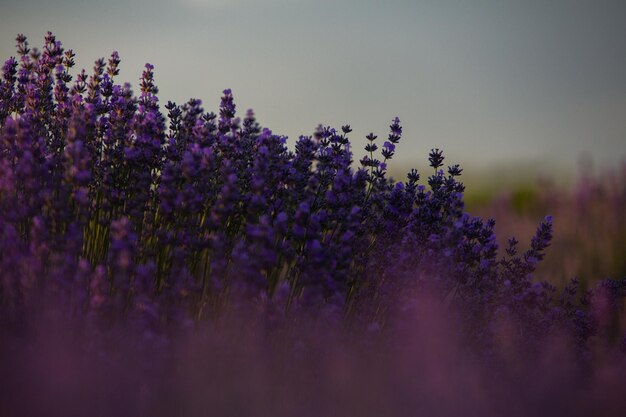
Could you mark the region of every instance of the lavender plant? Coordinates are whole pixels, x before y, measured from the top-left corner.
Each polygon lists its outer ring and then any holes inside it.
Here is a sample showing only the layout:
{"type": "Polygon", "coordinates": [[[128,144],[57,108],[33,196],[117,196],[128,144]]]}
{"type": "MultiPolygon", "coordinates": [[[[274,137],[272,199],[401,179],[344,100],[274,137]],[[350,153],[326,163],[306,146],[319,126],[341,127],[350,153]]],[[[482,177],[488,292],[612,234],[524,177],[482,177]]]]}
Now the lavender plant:
{"type": "Polygon", "coordinates": [[[418,170],[411,170],[403,182],[390,178],[386,169],[403,137],[400,119],[393,118],[383,145],[374,133],[368,135],[364,157],[354,164],[349,124],[338,129],[320,125],[312,136],[300,136],[292,150],[287,147],[287,138],[260,126],[251,109],[240,119],[231,90],[224,90],[218,112],[206,112],[200,100],[192,99],[183,105],[167,102],[162,113],[152,65],[146,64],[136,96],[129,84],[118,83],[120,59],[117,53],[96,62],[90,76],[84,70],[72,77],[75,56],[48,32],[42,49],[32,48],[23,34],[16,37],[18,55],[4,62],[0,87],[0,325],[5,333],[28,325],[27,318],[36,315],[41,303],[54,301],[56,311],[81,323],[80,329],[107,329],[129,319],[144,333],[165,338],[172,329],[192,328],[205,321],[217,320],[229,311],[254,311],[264,317],[331,316],[353,330],[375,335],[406,331],[406,318],[419,308],[416,294],[429,294],[453,313],[456,332],[486,358],[497,358],[502,325],[518,329],[511,335],[521,352],[535,352],[549,335],[561,330],[574,340],[582,358],[589,353],[594,341],[612,328],[610,340],[621,338],[616,332],[626,286],[626,280],[603,280],[596,289],[579,290],[575,281],[561,291],[548,284],[533,281],[533,274],[552,240],[552,218],[548,215],[539,225],[527,251],[518,254],[517,240],[511,239],[503,254],[498,251],[493,222],[465,213],[460,165],[444,166],[444,154],[437,148],[429,153],[430,172],[423,184],[418,170]]]}

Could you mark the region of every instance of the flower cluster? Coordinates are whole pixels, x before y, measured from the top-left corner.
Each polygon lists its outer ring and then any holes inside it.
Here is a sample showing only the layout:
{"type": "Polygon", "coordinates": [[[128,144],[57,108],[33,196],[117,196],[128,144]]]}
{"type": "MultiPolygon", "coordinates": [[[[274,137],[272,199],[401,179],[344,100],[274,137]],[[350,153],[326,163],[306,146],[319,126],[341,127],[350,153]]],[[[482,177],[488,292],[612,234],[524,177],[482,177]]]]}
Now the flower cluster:
{"type": "Polygon", "coordinates": [[[513,238],[503,258],[499,254],[492,222],[465,213],[459,165],[444,168],[444,154],[437,148],[429,153],[430,171],[424,184],[417,170],[410,170],[405,181],[393,181],[386,171],[403,136],[399,118],[391,120],[389,136],[380,147],[376,134],[370,134],[360,166],[354,165],[348,125],[337,129],[320,125],[312,136],[300,136],[290,151],[286,138],[260,126],[251,110],[239,117],[231,90],[224,90],[218,113],[206,112],[197,98],[180,105],[168,101],[162,114],[152,65],[146,63],[137,96],[128,84],[117,83],[120,59],[117,53],[95,62],[92,74],[70,75],[74,54],[48,33],[42,50],[31,48],[23,35],[17,37],[18,57],[5,61],[0,86],[0,321],[9,328],[35,310],[43,298],[55,298],[62,315],[83,318],[100,327],[127,318],[154,336],[165,326],[189,326],[205,317],[219,317],[225,310],[259,308],[285,316],[301,310],[337,316],[359,328],[373,330],[402,329],[403,317],[415,307],[414,294],[426,292],[452,308],[458,318],[458,331],[488,355],[496,351],[499,324],[512,323],[519,328],[516,341],[531,348],[555,327],[568,329],[584,352],[592,335],[600,333],[602,322],[591,307],[595,298],[607,299],[603,315],[616,318],[626,289],[625,281],[605,281],[597,290],[584,293],[573,284],[560,295],[553,286],[534,282],[532,276],[552,238],[552,220],[549,216],[540,224],[527,252],[519,253],[513,238]]]}

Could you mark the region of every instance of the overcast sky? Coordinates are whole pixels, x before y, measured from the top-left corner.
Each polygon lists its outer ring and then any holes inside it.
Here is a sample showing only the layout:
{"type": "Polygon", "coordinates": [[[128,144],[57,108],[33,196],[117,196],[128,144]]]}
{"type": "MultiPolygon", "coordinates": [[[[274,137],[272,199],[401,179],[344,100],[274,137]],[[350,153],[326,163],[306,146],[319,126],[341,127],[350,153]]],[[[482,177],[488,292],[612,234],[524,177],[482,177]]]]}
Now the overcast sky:
{"type": "Polygon", "coordinates": [[[232,88],[239,111],[253,107],[261,124],[290,137],[290,144],[301,134],[311,134],[318,123],[334,125],[352,124],[356,157],[369,131],[385,137],[392,117],[401,117],[405,134],[398,153],[399,163],[424,166],[429,148],[443,148],[450,163],[472,166],[535,161],[541,164],[575,168],[581,155],[590,155],[597,165],[615,164],[626,158],[626,1],[526,0],[513,1],[381,0],[46,0],[0,1],[0,56],[3,61],[15,53],[15,34],[24,32],[32,46],[41,46],[46,31],[50,29],[65,46],[77,52],[77,67],[91,68],[94,60],[118,50],[122,59],[120,79],[136,86],[144,63],[153,63],[162,105],[169,100],[181,103],[192,97],[202,99],[206,110],[217,110],[222,89],[232,88]]]}

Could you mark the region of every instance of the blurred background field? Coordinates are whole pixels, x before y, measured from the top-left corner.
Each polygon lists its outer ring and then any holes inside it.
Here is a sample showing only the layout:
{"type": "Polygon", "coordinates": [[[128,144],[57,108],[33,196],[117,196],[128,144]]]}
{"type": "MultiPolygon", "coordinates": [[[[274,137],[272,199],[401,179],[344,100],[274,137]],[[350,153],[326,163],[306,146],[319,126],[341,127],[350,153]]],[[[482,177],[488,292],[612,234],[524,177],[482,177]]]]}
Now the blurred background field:
{"type": "Polygon", "coordinates": [[[509,237],[516,236],[523,248],[527,247],[538,223],[546,215],[554,215],[554,239],[545,259],[540,265],[536,273],[536,279],[548,281],[558,286],[562,286],[575,276],[586,287],[601,279],[626,277],[626,162],[610,168],[595,167],[589,162],[581,162],[576,172],[569,174],[550,175],[530,169],[514,170],[519,174],[506,176],[501,169],[466,177],[466,208],[470,213],[483,217],[490,217],[496,220],[496,232],[501,247],[505,245],[509,237]]]}

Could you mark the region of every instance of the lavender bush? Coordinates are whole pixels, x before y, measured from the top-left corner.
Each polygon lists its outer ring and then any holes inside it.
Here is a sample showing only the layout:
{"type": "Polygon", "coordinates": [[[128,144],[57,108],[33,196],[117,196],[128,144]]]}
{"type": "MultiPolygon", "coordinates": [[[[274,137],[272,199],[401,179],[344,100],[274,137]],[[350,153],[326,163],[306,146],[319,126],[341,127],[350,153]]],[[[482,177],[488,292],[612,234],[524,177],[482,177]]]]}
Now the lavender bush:
{"type": "MultiPolygon", "coordinates": [[[[31,48],[23,34],[17,37],[18,57],[5,61],[0,88],[0,333],[3,340],[1,367],[9,377],[2,382],[3,415],[40,411],[39,406],[79,415],[94,406],[97,414],[159,415],[202,414],[207,406],[217,415],[385,415],[444,414],[460,412],[467,404],[454,396],[451,389],[475,384],[485,390],[497,388],[486,381],[492,377],[514,390],[524,386],[525,365],[542,360],[554,365],[553,382],[588,394],[573,406],[564,401],[565,392],[552,387],[556,410],[587,411],[597,398],[588,381],[614,381],[620,376],[596,377],[606,370],[602,363],[625,366],[619,351],[624,333],[621,315],[626,280],[603,280],[594,289],[581,290],[575,280],[560,290],[545,282],[534,282],[533,274],[552,239],[552,218],[548,215],[539,225],[527,251],[518,251],[515,238],[499,253],[493,222],[464,213],[461,167],[444,165],[444,154],[436,148],[428,156],[430,169],[423,183],[417,170],[410,170],[405,181],[395,181],[386,174],[403,134],[399,118],[392,119],[386,140],[370,133],[363,157],[355,164],[347,125],[337,129],[320,125],[312,136],[301,136],[290,150],[286,138],[260,126],[251,110],[239,118],[231,90],[224,90],[218,113],[206,112],[197,98],[180,105],[168,101],[162,114],[151,64],[146,64],[136,96],[129,84],[118,84],[119,54],[96,61],[92,74],[70,75],[74,54],[48,33],[42,50],[31,48]],[[430,385],[437,373],[428,360],[434,354],[442,372],[459,372],[459,380],[445,388],[430,385]],[[358,401],[356,388],[382,397],[379,402],[358,401]],[[27,390],[34,389],[42,402],[24,405],[27,390]],[[81,394],[85,402],[72,402],[68,392],[81,394]],[[216,378],[223,382],[224,395],[216,395],[216,378]],[[320,374],[329,382],[325,388],[315,384],[320,374]],[[59,389],[52,376],[65,373],[59,389]],[[232,375],[244,373],[250,380],[234,380],[232,375]],[[283,402],[275,398],[282,390],[289,395],[283,402]],[[44,382],[28,389],[30,379],[44,382]],[[554,351],[567,359],[552,360],[554,351]],[[369,366],[378,359],[387,366],[369,366]],[[251,409],[238,403],[245,397],[251,409]],[[340,388],[353,383],[355,390],[340,388]]],[[[493,407],[478,399],[470,405],[469,414],[496,415],[512,404],[529,413],[541,402],[539,393],[528,389],[529,404],[506,400],[507,393],[496,389],[500,399],[493,407]]],[[[605,403],[607,413],[616,410],[618,397],[605,403]]]]}

